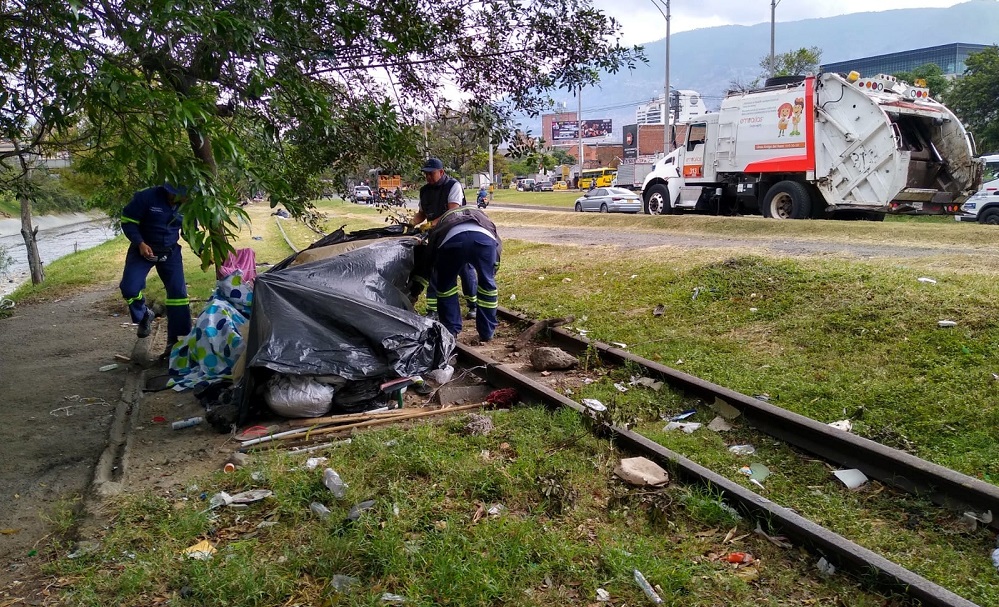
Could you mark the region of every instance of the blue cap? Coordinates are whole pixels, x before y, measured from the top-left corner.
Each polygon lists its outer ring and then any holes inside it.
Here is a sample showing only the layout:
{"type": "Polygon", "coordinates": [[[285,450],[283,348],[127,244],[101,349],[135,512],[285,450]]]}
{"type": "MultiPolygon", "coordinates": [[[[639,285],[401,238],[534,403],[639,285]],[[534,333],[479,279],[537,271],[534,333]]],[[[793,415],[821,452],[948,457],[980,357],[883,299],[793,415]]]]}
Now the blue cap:
{"type": "Polygon", "coordinates": [[[441,160],[437,158],[433,157],[429,158],[421,169],[421,171],[426,172],[430,172],[438,170],[443,170],[444,166],[441,160]]]}
{"type": "Polygon", "coordinates": [[[164,182],[162,187],[170,194],[177,197],[182,197],[186,196],[188,192],[186,187],[182,186],[176,186],[168,182],[164,182]]]}

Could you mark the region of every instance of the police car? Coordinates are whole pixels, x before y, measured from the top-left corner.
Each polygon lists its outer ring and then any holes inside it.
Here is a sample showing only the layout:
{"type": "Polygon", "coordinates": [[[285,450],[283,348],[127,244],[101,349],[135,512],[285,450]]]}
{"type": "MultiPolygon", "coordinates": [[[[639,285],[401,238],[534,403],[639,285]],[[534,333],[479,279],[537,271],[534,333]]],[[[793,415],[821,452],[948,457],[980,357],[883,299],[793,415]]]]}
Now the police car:
{"type": "Polygon", "coordinates": [[[961,207],[962,214],[955,215],[956,221],[971,222],[993,225],[999,225],[999,179],[985,183],[982,188],[967,200],[961,207]]]}

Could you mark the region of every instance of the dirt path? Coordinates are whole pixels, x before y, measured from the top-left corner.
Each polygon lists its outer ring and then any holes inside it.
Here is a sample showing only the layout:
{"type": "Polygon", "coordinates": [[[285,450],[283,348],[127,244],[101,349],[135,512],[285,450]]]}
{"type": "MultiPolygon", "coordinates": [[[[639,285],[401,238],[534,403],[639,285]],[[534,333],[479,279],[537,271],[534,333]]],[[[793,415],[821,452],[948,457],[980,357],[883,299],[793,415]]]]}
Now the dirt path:
{"type": "Polygon", "coordinates": [[[915,258],[945,255],[983,255],[982,250],[962,247],[922,247],[840,242],[824,242],[800,239],[759,239],[701,236],[607,228],[559,228],[504,225],[500,227],[503,238],[515,239],[550,244],[568,244],[582,246],[613,246],[629,249],[640,249],[666,246],[688,248],[745,248],[749,250],[765,250],[787,255],[815,256],[826,255],[841,255],[862,258],[915,258]]]}
{"type": "Polygon", "coordinates": [[[109,425],[124,382],[125,366],[102,373],[98,368],[114,363],[114,353],[129,354],[135,342],[134,327],[121,325],[129,319],[113,315],[123,312],[118,292],[109,287],[54,301],[16,308],[13,316],[0,321],[0,461],[0,527],[4,534],[0,543],[0,589],[18,579],[38,560],[32,553],[53,529],[51,520],[86,493],[96,463],[107,442],[109,425]]]}

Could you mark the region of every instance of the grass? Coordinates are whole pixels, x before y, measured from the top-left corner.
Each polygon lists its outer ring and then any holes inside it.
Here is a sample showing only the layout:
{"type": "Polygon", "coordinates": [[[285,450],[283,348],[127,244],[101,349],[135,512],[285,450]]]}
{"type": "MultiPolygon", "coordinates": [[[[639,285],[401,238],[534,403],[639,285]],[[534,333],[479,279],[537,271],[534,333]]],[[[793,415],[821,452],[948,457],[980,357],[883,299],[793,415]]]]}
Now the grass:
{"type": "Polygon", "coordinates": [[[642,491],[628,489],[611,477],[618,454],[604,441],[593,437],[575,413],[522,407],[493,415],[497,427],[487,436],[466,435],[462,416],[405,430],[390,429],[358,435],[353,443],[328,452],[331,467],[341,472],[350,487],[346,501],[336,502],[321,483],[321,470],[301,470],[301,462],[281,453],[255,459],[250,468],[205,480],[209,493],[221,489],[234,492],[256,486],[250,474],[261,471],[275,497],[244,511],[209,513],[194,491],[174,503],[155,496],[133,496],[118,504],[117,515],[98,551],[76,560],[62,559],[49,568],[67,582],[65,600],[74,605],[149,605],[168,600],[175,605],[265,605],[298,604],[376,605],[384,592],[402,595],[414,605],[590,605],[598,587],[608,591],[616,604],[644,604],[646,600],[631,578],[638,568],[671,606],[750,606],[777,596],[789,604],[883,605],[885,598],[862,591],[842,575],[826,579],[813,575],[811,558],[795,552],[785,553],[752,534],[727,544],[723,540],[731,525],[747,533],[749,522],[737,523],[715,495],[676,487],[642,491]],[[178,558],[179,551],[207,537],[220,551],[207,562],[178,558]],[[762,560],[757,567],[738,570],[718,558],[736,550],[751,552],[762,560]],[[376,502],[355,524],[344,521],[352,504],[369,498],[376,502]],[[356,578],[357,584],[349,593],[337,593],[330,583],[338,574],[356,578]],[[323,501],[333,512],[325,521],[310,515],[309,503],[323,501]],[[496,503],[505,506],[499,516],[484,513],[496,503]],[[263,520],[276,524],[258,529],[263,520]]]}
{"type": "MultiPolygon", "coordinates": [[[[372,434],[334,455],[337,470],[351,470],[352,497],[378,499],[377,516],[347,529],[308,519],[308,502],[324,495],[316,477],[293,471],[291,461],[261,461],[278,502],[264,513],[280,525],[259,531],[227,514],[214,523],[191,502],[182,510],[149,495],[123,505],[102,553],[90,560],[58,564],[58,574],[74,578],[73,604],[147,604],[184,586],[194,589],[188,604],[374,603],[383,591],[402,593],[419,603],[484,604],[589,604],[597,583],[628,604],[644,601],[629,580],[632,565],[669,592],[672,604],[755,604],[769,596],[796,603],[882,604],[839,579],[813,579],[809,557],[754,544],[747,547],[773,564],[750,585],[707,555],[738,548],[696,534],[732,523],[716,496],[679,489],[648,496],[619,491],[607,478],[615,453],[562,416],[519,410],[497,417],[502,430],[487,438],[461,438],[452,423],[372,434]],[[210,564],[178,560],[176,552],[204,536],[224,540],[224,551],[210,564]],[[352,574],[365,582],[361,594],[333,598],[326,585],[334,573],[352,574]],[[512,515],[468,524],[476,502],[504,502],[512,515]],[[485,448],[500,462],[477,455],[485,448]],[[383,446],[394,437],[401,449],[383,446]]],[[[771,222],[748,218],[587,216],[547,213],[493,212],[501,222],[574,227],[638,226],[642,230],[755,238],[793,238],[975,248],[979,254],[877,260],[759,256],[723,249],[661,248],[639,251],[507,242],[499,276],[500,302],[540,318],[573,314],[593,338],[626,343],[631,351],[750,395],[767,393],[773,403],[826,423],[850,417],[856,433],[990,482],[999,482],[999,414],[994,406],[999,368],[999,288],[994,278],[994,229],[946,222],[771,222]],[[941,317],[959,321],[955,329],[938,329],[941,317]],[[661,318],[651,314],[659,303],[667,310],[661,318]],[[916,281],[929,272],[937,284],[916,281]]],[[[663,433],[658,418],[696,405],[675,394],[633,390],[622,396],[609,385],[626,377],[626,369],[585,388],[583,394],[603,399],[618,422],[627,422],[695,460],[735,479],[742,461],[727,454],[725,443],[752,442],[774,474],[767,482],[768,498],[786,504],[983,605],[999,603],[988,558],[991,537],[958,531],[947,513],[875,485],[857,494],[842,491],[826,468],[741,427],[731,435],[663,433]]],[[[120,240],[49,265],[47,285],[18,292],[19,297],[40,297],[117,279],[125,249],[120,240]]],[[[276,228],[277,220],[300,247],[318,236],[295,222],[272,219],[266,207],[249,208],[256,229],[240,236],[258,252],[258,261],[276,262],[290,252],[276,228]]],[[[377,225],[382,219],[373,208],[323,200],[320,208],[353,228],[377,225]]],[[[188,268],[193,294],[212,290],[210,276],[188,268]]],[[[211,481],[216,488],[235,489],[250,483],[244,473],[211,481]]],[[[701,409],[696,420],[709,422],[711,414],[701,409]]],[[[347,506],[335,506],[338,521],[347,506]]]]}

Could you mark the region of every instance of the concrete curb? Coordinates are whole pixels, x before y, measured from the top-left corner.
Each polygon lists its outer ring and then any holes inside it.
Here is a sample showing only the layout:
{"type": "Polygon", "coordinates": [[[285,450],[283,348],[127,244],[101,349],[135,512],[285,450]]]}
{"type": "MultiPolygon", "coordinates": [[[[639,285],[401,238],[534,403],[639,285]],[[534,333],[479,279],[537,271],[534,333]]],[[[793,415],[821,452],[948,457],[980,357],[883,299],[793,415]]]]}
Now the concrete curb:
{"type": "Polygon", "coordinates": [[[148,338],[137,339],[133,348],[121,397],[116,406],[107,444],[96,465],[92,485],[93,494],[103,498],[119,494],[123,489],[131,447],[134,427],[142,397],[145,380],[145,367],[150,359],[150,350],[159,326],[148,338]]]}
{"type": "Polygon", "coordinates": [[[523,204],[503,203],[497,203],[490,203],[488,208],[493,208],[502,209],[507,208],[546,211],[571,212],[575,210],[570,207],[561,207],[523,204]]]}

